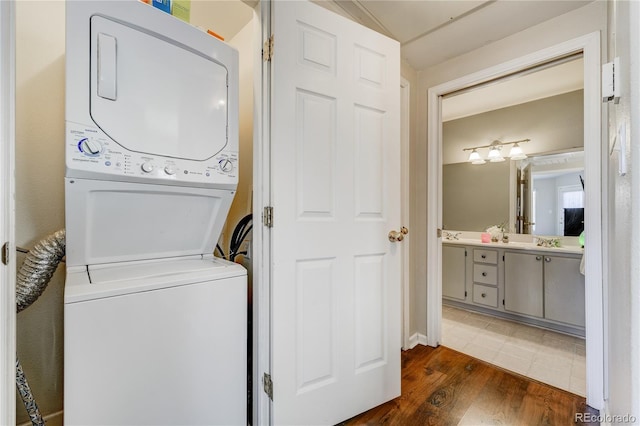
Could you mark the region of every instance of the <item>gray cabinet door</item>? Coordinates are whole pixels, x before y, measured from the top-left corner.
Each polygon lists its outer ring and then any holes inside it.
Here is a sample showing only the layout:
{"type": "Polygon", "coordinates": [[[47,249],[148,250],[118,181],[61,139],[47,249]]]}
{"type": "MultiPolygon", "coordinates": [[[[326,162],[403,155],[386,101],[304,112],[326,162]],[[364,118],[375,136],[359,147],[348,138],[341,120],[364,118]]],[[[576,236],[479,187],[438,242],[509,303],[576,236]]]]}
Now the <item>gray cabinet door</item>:
{"type": "Polygon", "coordinates": [[[539,317],[543,317],[543,257],[542,255],[505,252],[505,288],[504,297],[506,310],[518,313],[539,317]]]}
{"type": "Polygon", "coordinates": [[[581,327],[585,327],[585,282],[584,277],[579,271],[580,259],[564,257],[544,256],[545,302],[545,318],[581,327]]]}
{"type": "Polygon", "coordinates": [[[443,245],[442,250],[442,293],[444,297],[461,300],[466,300],[466,290],[465,286],[466,280],[466,249],[463,247],[447,246],[443,245]]]}

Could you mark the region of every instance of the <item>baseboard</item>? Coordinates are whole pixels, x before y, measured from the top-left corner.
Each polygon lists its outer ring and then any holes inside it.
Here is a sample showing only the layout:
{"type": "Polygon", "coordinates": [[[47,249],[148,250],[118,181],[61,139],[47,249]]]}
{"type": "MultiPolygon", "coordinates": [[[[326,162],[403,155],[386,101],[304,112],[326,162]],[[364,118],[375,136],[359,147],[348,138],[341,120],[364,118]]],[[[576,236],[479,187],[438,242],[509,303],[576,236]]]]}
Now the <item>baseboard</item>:
{"type": "Polygon", "coordinates": [[[414,334],[410,336],[409,343],[409,348],[411,349],[418,345],[419,344],[426,346],[427,344],[427,339],[425,335],[418,333],[414,333],[414,334]]]}
{"type": "MultiPolygon", "coordinates": [[[[59,411],[59,412],[54,413],[43,416],[43,420],[45,421],[47,426],[63,426],[63,411],[59,411]]],[[[28,421],[30,422],[26,422],[19,425],[17,426],[32,426],[32,422],[28,421]]]]}
{"type": "Polygon", "coordinates": [[[638,424],[638,417],[631,414],[615,414],[611,412],[608,402],[605,402],[604,408],[597,413],[589,414],[589,418],[586,417],[588,413],[577,413],[576,416],[580,415],[586,421],[592,423],[596,423],[596,422],[602,426],[609,426],[627,424],[638,424]]]}

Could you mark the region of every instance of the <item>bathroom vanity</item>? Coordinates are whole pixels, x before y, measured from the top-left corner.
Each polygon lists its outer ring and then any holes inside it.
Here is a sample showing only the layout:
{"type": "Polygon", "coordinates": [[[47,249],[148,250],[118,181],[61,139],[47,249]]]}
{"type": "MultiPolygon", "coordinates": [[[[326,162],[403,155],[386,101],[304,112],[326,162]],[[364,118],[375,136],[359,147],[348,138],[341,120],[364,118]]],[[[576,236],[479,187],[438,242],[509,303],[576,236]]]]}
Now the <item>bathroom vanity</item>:
{"type": "Polygon", "coordinates": [[[442,250],[442,285],[443,303],[498,316],[583,337],[585,333],[585,302],[584,276],[579,272],[583,249],[579,247],[540,247],[527,242],[491,243],[462,239],[449,241],[443,239],[442,250]]]}

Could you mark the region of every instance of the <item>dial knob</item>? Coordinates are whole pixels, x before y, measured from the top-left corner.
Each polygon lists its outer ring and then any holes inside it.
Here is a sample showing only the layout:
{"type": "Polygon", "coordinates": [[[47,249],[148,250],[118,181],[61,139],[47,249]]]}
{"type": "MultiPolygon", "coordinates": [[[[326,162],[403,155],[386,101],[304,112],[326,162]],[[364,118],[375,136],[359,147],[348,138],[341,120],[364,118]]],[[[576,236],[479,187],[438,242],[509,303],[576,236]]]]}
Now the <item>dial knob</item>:
{"type": "Polygon", "coordinates": [[[146,162],[141,165],[142,172],[143,170],[145,173],[149,173],[153,171],[154,169],[154,168],[153,164],[149,162],[146,162]]]}
{"type": "Polygon", "coordinates": [[[219,161],[220,170],[227,173],[232,171],[234,167],[232,162],[228,159],[223,159],[219,161]]]}
{"type": "Polygon", "coordinates": [[[168,175],[172,175],[176,174],[176,167],[173,165],[166,165],[164,169],[164,172],[168,175]]]}
{"type": "Polygon", "coordinates": [[[80,150],[87,155],[98,155],[102,151],[102,147],[100,143],[92,140],[88,138],[85,138],[80,141],[78,146],[80,150]]]}

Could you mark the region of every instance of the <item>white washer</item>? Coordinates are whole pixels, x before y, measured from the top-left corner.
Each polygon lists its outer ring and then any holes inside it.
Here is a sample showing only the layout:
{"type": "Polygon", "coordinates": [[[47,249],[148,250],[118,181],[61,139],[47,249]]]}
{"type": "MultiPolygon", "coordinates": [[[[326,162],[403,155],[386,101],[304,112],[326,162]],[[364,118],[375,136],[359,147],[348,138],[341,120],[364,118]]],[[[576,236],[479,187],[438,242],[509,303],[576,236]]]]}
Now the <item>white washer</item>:
{"type": "Polygon", "coordinates": [[[246,272],[241,266],[212,257],[238,182],[238,54],[232,47],[173,17],[137,0],[115,1],[67,2],[66,179],[67,278],[65,292],[65,425],[141,425],[246,424],[247,366],[247,293],[246,272]]]}
{"type": "Polygon", "coordinates": [[[65,395],[64,420],[66,425],[246,425],[247,366],[246,361],[246,271],[237,264],[216,259],[195,256],[176,260],[160,260],[131,263],[125,266],[101,266],[90,269],[89,274],[82,270],[68,271],[65,294],[65,395]]]}

